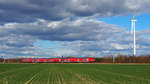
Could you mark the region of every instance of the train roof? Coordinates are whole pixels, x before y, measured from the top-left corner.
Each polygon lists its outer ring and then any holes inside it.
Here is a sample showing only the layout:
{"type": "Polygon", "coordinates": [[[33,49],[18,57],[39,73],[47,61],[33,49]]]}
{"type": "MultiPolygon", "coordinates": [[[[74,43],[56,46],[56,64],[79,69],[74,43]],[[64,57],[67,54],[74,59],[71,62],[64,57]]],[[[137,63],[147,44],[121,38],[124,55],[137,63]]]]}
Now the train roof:
{"type": "MultiPolygon", "coordinates": [[[[58,58],[95,58],[93,57],[55,57],[58,58]]],[[[56,59],[54,58],[23,58],[26,59],[56,59]]]]}

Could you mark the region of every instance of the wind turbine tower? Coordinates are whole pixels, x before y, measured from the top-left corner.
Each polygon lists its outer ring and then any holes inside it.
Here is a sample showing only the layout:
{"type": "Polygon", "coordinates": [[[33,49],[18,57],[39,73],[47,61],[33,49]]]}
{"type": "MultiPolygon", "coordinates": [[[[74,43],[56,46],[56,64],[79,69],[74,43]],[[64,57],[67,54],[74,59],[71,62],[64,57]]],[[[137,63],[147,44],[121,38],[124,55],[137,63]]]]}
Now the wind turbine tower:
{"type": "Polygon", "coordinates": [[[133,40],[133,55],[136,56],[136,33],[135,30],[136,32],[135,28],[135,24],[136,22],[135,17],[134,15],[131,21],[131,32],[133,40]]]}

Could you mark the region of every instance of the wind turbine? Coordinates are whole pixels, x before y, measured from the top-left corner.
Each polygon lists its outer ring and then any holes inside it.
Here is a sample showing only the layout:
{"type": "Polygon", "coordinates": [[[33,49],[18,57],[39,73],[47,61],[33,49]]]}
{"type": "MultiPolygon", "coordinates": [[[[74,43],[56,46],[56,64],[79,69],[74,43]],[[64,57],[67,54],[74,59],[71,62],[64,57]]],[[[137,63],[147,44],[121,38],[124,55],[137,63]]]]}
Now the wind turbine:
{"type": "Polygon", "coordinates": [[[136,13],[136,9],[135,7],[135,12],[132,18],[131,23],[131,33],[133,40],[133,55],[136,56],[136,33],[135,24],[136,22],[135,17],[136,13]]]}

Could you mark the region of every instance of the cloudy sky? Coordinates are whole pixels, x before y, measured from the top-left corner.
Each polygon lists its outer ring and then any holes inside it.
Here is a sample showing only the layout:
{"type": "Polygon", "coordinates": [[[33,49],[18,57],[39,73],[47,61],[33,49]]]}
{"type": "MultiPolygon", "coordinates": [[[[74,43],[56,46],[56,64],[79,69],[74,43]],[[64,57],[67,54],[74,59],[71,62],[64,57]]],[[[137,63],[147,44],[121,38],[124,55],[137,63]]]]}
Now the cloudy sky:
{"type": "Polygon", "coordinates": [[[126,54],[124,55],[132,54],[132,41],[130,29],[131,23],[132,15],[135,14],[135,8],[136,10],[136,17],[137,21],[136,25],[137,55],[145,54],[149,54],[150,48],[150,27],[149,23],[150,15],[150,0],[0,0],[0,56],[11,57],[19,57],[30,56],[45,57],[68,56],[90,56],[99,57],[112,54],[126,54]]]}

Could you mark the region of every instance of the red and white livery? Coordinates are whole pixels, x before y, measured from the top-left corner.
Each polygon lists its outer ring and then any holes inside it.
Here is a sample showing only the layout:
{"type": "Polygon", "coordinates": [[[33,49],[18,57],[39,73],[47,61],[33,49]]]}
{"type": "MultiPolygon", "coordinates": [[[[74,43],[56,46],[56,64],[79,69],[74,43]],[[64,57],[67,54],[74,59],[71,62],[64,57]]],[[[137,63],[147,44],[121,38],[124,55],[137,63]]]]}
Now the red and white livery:
{"type": "Polygon", "coordinates": [[[96,60],[92,57],[65,57],[63,58],[23,58],[22,61],[24,63],[58,63],[62,62],[67,63],[86,63],[93,62],[96,60]]]}

